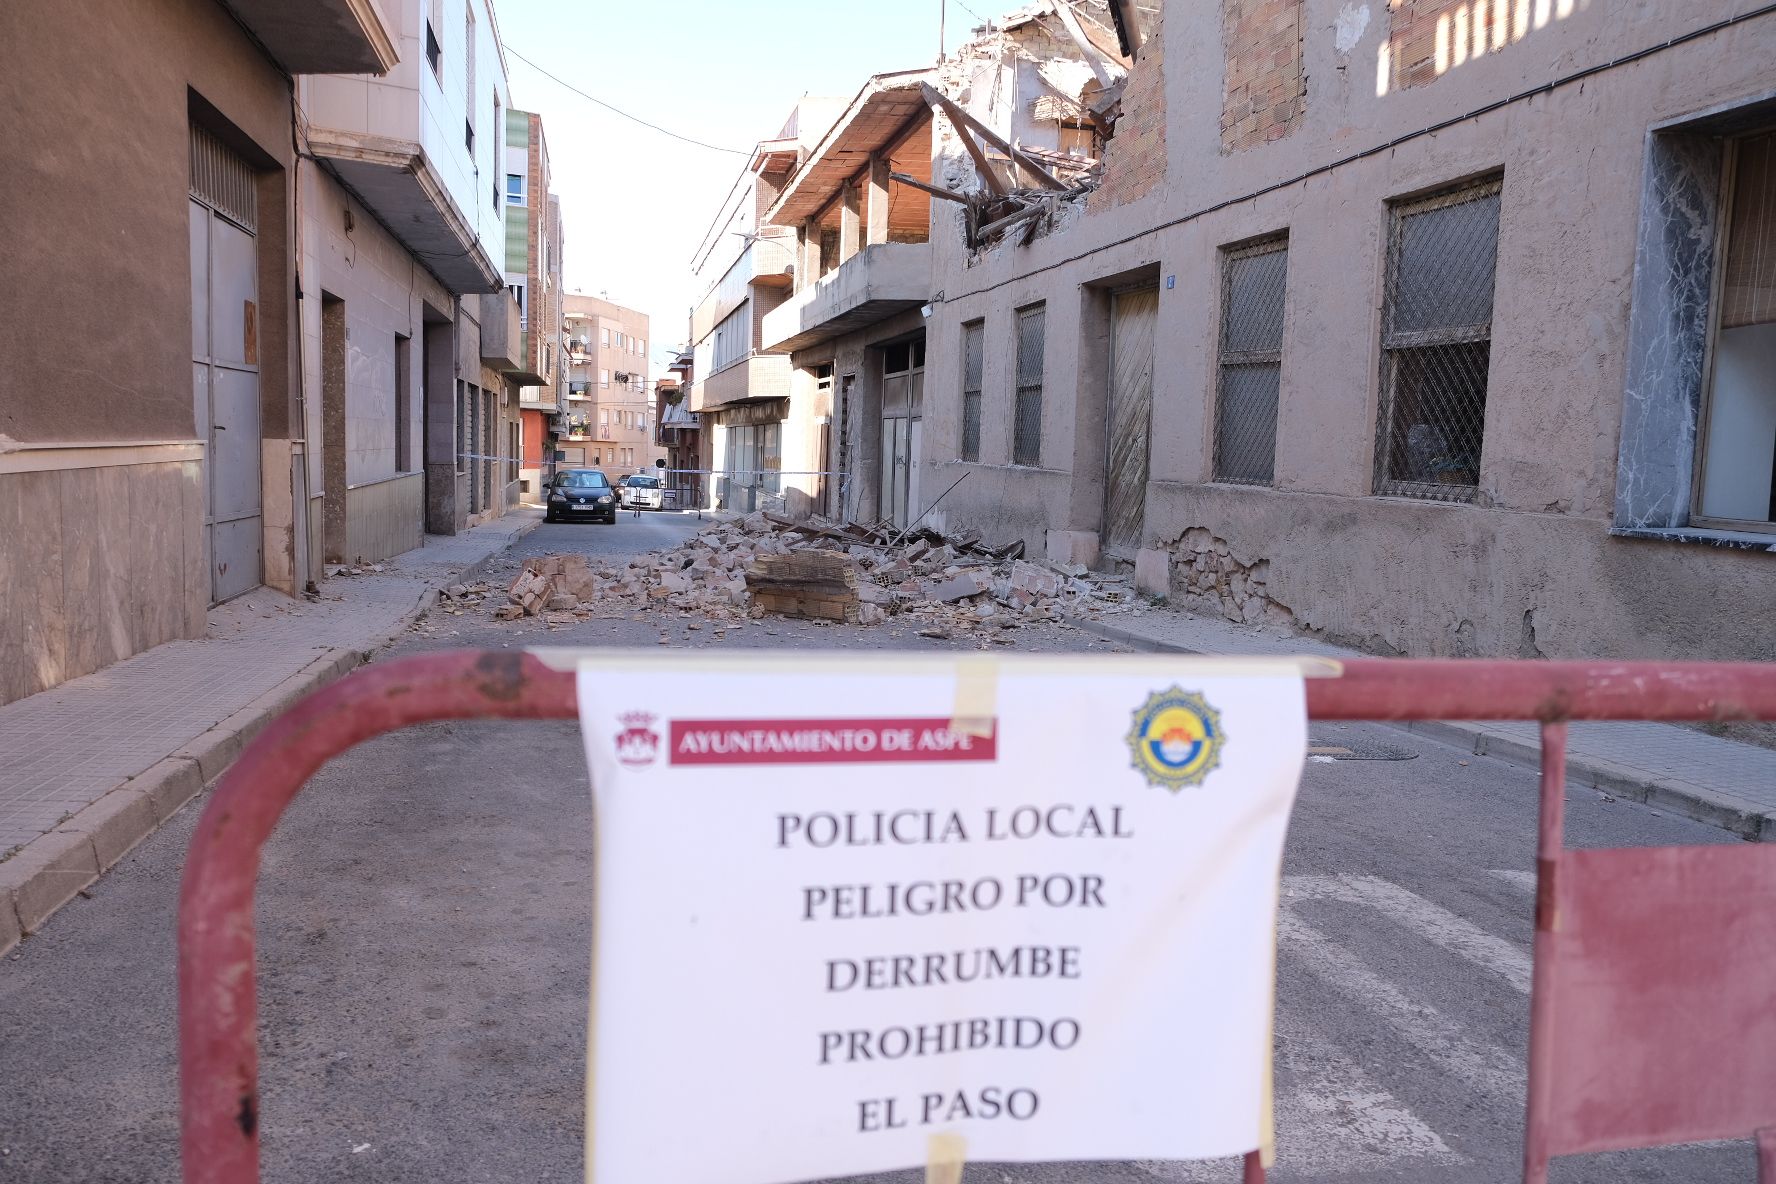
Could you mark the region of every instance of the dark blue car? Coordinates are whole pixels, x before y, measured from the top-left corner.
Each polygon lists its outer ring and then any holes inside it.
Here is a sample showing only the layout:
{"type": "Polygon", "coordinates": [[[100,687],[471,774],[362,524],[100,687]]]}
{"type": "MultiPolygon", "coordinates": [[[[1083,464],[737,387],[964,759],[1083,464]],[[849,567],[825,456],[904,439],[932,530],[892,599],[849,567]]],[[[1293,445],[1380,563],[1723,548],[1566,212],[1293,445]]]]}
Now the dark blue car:
{"type": "Polygon", "coordinates": [[[550,488],[545,517],[546,522],[566,521],[584,517],[614,525],[617,509],[615,492],[604,474],[596,469],[571,469],[558,472],[550,488]]]}

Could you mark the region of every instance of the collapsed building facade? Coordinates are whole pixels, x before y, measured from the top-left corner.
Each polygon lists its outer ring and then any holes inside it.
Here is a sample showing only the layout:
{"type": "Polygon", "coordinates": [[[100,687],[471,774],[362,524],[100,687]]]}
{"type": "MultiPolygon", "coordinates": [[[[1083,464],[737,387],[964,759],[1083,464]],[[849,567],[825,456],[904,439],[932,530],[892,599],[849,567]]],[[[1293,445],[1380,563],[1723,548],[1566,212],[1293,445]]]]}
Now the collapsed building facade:
{"type": "MultiPolygon", "coordinates": [[[[1094,163],[1046,182],[1020,159],[1021,183],[993,194],[989,172],[1011,182],[1009,154],[937,117],[933,176],[968,202],[933,197],[913,514],[1102,567],[1134,568],[1144,589],[1194,610],[1310,630],[1374,652],[1446,655],[1776,657],[1776,463],[1776,199],[1776,100],[1763,65],[1776,49],[1776,20],[1723,2],[1638,7],[1606,0],[1236,0],[1161,7],[1118,1],[1109,17],[1118,41],[1079,96],[1094,163]]],[[[992,108],[972,82],[954,93],[972,115],[992,108]]],[[[1074,5],[1095,49],[1106,25],[1074,5]]],[[[855,435],[868,466],[871,424],[855,435]]]]}
{"type": "Polygon", "coordinates": [[[745,512],[761,508],[907,526],[936,495],[922,485],[930,458],[923,439],[925,335],[937,267],[933,236],[957,219],[971,242],[986,242],[1012,224],[1051,225],[1059,207],[1044,198],[1072,193],[1095,179],[1093,149],[1108,120],[1091,109],[1112,110],[1127,69],[1115,61],[1114,40],[1108,9],[1085,0],[1074,7],[1041,0],[1029,9],[988,26],[937,66],[876,75],[850,101],[806,100],[781,133],[761,143],[700,248],[694,269],[704,296],[691,320],[698,366],[689,401],[705,428],[712,505],[745,512]],[[986,182],[978,195],[968,173],[978,155],[986,182]],[[974,150],[955,165],[963,134],[974,150]]]}

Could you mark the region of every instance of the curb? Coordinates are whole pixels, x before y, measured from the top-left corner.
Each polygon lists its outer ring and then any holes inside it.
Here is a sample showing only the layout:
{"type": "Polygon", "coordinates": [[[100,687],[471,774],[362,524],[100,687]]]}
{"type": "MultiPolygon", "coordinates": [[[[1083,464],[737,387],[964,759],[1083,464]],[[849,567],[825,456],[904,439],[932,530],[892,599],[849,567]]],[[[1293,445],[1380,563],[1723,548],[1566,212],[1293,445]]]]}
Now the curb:
{"type": "MultiPolygon", "coordinates": [[[[1658,776],[1604,758],[1569,754],[1567,765],[1569,782],[1722,829],[1749,841],[1776,842],[1776,812],[1761,804],[1690,782],[1658,776]]],[[[1380,724],[1414,733],[1532,770],[1540,767],[1540,745],[1502,736],[1477,725],[1445,721],[1374,721],[1380,724]]],[[[1080,630],[1130,646],[1142,652],[1206,653],[1173,643],[1157,641],[1100,621],[1081,620],[1074,623],[1080,630]]]]}
{"type": "Polygon", "coordinates": [[[32,841],[0,865],[0,956],[10,952],[23,938],[39,931],[51,915],[83,892],[219,778],[260,731],[299,700],[370,661],[374,652],[396,641],[437,601],[443,586],[472,576],[540,525],[540,519],[512,532],[500,548],[427,588],[393,627],[371,637],[360,647],[332,648],[267,692],[63,821],[56,829],[32,841]]]}

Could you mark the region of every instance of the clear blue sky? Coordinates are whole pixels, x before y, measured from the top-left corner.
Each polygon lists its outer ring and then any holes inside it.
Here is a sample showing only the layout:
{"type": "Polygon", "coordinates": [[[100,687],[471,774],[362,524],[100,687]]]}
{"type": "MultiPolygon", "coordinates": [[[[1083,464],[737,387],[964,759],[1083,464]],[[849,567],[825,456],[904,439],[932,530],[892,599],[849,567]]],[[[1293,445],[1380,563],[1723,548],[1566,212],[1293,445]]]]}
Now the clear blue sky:
{"type": "MultiPolygon", "coordinates": [[[[613,3],[608,0],[495,0],[504,43],[579,89],[683,135],[742,150],[776,133],[802,94],[854,96],[870,74],[929,65],[938,57],[940,0],[692,0],[613,3]]],[[[685,145],[585,101],[508,53],[513,103],[543,115],[555,187],[563,203],[565,286],[638,308],[651,316],[650,365],[659,374],[669,348],[684,341],[692,298],[688,261],[746,158],[685,145]]],[[[960,44],[979,21],[958,0],[948,0],[947,48],[960,44]]],[[[968,0],[968,8],[990,17],[1017,5],[1000,0],[968,0]]]]}

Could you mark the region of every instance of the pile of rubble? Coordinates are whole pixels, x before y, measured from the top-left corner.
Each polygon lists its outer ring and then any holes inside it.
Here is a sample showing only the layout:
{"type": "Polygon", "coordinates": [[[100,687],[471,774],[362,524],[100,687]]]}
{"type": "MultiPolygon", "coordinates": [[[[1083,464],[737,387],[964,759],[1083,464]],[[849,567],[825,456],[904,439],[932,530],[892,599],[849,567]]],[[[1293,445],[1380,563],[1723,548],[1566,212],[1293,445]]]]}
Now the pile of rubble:
{"type": "MultiPolygon", "coordinates": [[[[699,615],[719,622],[762,617],[767,613],[868,626],[896,620],[939,638],[967,629],[1003,629],[1130,611],[1140,606],[1129,578],[1095,574],[1080,565],[1024,560],[1022,543],[996,549],[984,547],[976,531],[950,537],[928,528],[899,532],[814,518],[798,522],[767,513],[716,523],[671,550],[646,554],[620,564],[579,553],[529,558],[493,614],[504,621],[537,616],[554,625],[597,617],[627,617],[643,607],[699,615]]],[[[472,603],[489,603],[478,588],[461,590],[472,603]]]]}

